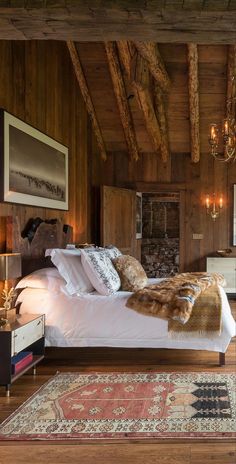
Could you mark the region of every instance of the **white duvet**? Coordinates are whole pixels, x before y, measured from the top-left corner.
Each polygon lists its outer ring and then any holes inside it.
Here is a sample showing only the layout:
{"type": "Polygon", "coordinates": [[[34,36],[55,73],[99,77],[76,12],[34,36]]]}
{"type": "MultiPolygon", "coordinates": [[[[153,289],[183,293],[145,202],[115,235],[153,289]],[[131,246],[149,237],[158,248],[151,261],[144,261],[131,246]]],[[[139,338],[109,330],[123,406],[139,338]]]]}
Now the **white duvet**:
{"type": "Polygon", "coordinates": [[[43,289],[35,289],[25,288],[17,299],[21,304],[20,313],[44,313],[46,317],[46,346],[63,347],[93,347],[98,346],[121,347],[164,348],[206,350],[222,352],[226,351],[232,337],[236,335],[236,327],[225,292],[221,287],[221,292],[223,311],[221,336],[202,338],[192,337],[179,340],[170,338],[167,329],[167,321],[152,317],[143,315],[125,307],[126,300],[131,293],[121,291],[109,296],[102,296],[95,292],[82,296],[70,297],[61,292],[53,292],[43,289]]]}

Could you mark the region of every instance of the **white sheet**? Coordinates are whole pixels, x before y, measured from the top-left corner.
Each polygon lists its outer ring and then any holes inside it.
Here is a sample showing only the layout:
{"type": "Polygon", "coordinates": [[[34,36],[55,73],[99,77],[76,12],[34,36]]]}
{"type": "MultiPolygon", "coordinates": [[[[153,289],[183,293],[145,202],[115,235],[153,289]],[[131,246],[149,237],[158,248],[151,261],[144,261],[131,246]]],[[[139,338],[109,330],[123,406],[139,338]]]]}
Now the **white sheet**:
{"type": "Polygon", "coordinates": [[[174,340],[169,337],[167,329],[167,321],[143,315],[125,307],[125,303],[130,293],[126,292],[119,292],[110,296],[103,296],[96,293],[73,297],[68,296],[62,293],[53,293],[46,290],[29,288],[22,291],[18,299],[22,303],[20,313],[46,313],[46,346],[63,347],[78,347],[93,346],[163,348],[204,350],[225,352],[232,337],[236,335],[236,328],[225,292],[221,288],[221,294],[223,306],[222,329],[221,335],[213,338],[188,338],[184,340],[174,340]]]}

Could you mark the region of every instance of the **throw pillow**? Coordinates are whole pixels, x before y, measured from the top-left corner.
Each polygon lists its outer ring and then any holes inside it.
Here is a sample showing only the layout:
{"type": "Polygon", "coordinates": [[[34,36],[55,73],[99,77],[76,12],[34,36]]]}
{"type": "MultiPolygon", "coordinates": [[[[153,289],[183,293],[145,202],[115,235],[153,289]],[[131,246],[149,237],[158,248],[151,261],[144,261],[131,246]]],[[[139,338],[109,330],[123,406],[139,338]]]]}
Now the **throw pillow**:
{"type": "Polygon", "coordinates": [[[120,277],[121,281],[121,289],[125,291],[136,291],[141,289],[145,287],[148,281],[147,276],[142,266],[137,259],[131,256],[127,255],[122,255],[112,260],[112,261],[120,277]]]}
{"type": "Polygon", "coordinates": [[[119,276],[112,263],[106,251],[92,251],[84,249],[85,250],[81,250],[81,259],[82,265],[86,274],[94,288],[102,295],[109,295],[114,293],[119,290],[121,284],[119,276]]]}

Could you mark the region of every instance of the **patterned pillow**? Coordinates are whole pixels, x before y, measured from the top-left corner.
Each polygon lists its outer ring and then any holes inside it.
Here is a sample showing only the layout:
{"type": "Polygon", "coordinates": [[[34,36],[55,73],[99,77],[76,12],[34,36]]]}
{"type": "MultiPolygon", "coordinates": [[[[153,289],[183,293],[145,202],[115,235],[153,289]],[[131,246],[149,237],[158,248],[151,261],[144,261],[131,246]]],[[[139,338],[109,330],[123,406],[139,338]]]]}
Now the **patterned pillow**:
{"type": "Polygon", "coordinates": [[[107,250],[101,251],[90,251],[85,249],[81,251],[81,259],[82,265],[90,281],[94,287],[100,294],[105,295],[109,295],[114,293],[119,290],[121,284],[119,276],[112,263],[107,250]]]}
{"type": "Polygon", "coordinates": [[[112,261],[120,277],[121,281],[121,289],[125,291],[136,291],[141,289],[145,287],[148,281],[147,276],[142,266],[137,259],[131,256],[127,255],[122,255],[112,260],[112,261]]]}
{"type": "Polygon", "coordinates": [[[106,246],[105,249],[104,249],[108,257],[112,260],[116,258],[117,257],[121,256],[122,254],[118,248],[112,245],[108,245],[110,246],[106,246]]]}

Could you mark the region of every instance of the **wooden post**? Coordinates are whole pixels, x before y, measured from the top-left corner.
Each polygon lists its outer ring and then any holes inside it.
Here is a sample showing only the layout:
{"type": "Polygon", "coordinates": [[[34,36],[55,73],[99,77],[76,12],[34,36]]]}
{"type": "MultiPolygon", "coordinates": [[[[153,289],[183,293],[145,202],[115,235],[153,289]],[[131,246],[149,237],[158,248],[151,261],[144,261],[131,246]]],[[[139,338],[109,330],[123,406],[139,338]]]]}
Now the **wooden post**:
{"type": "Polygon", "coordinates": [[[76,76],[77,80],[79,84],[82,95],[83,96],[87,111],[91,119],[92,124],[94,132],[100,152],[103,160],[107,160],[107,155],[103,138],[101,132],[94,107],[92,101],[86,81],[80,61],[78,53],[74,42],[68,41],[67,45],[70,55],[76,76]]]}
{"type": "Polygon", "coordinates": [[[130,155],[132,159],[137,160],[139,156],[137,143],[136,136],[134,129],[133,121],[128,102],[124,83],[121,69],[119,59],[115,42],[106,42],[105,45],[106,52],[115,94],[119,110],[126,141],[130,155]]]}
{"type": "Polygon", "coordinates": [[[219,365],[222,366],[220,367],[225,366],[225,353],[219,352],[219,365]]]}
{"type": "Polygon", "coordinates": [[[198,77],[198,52],[196,44],[190,43],[188,46],[188,57],[189,77],[189,81],[188,85],[189,91],[189,103],[190,121],[191,143],[191,158],[194,163],[199,162],[200,158],[200,142],[199,119],[199,93],[198,86],[199,88],[198,77]]]}

